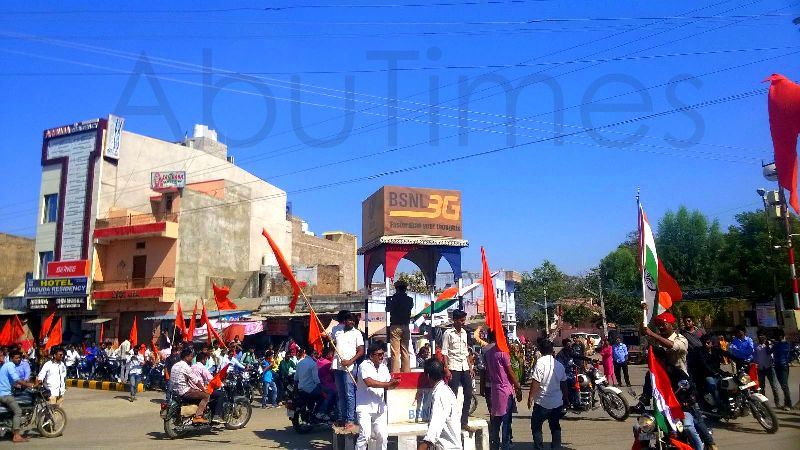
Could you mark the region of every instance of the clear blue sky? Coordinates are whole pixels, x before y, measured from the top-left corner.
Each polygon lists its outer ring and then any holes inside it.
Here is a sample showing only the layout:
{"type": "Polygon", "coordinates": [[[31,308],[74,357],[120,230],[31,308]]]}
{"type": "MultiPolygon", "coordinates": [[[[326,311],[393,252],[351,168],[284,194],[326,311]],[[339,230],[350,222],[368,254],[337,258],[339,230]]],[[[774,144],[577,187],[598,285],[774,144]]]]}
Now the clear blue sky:
{"type": "MultiPolygon", "coordinates": [[[[634,193],[640,186],[647,214],[655,220],[684,203],[729,225],[737,212],[760,207],[754,190],[768,183],[761,177],[760,160],[772,158],[765,94],[617,127],[594,138],[585,133],[437,166],[303,193],[294,191],[508,146],[506,126],[470,132],[467,144],[448,137],[459,131],[459,79],[469,83],[482,74],[517,86],[522,78],[534,74],[552,76],[563,96],[562,106],[554,102],[553,89],[539,83],[520,90],[516,106],[517,144],[553,136],[554,109],[564,108],[562,133],[573,133],[583,126],[606,124],[767,87],[759,82],[774,71],[799,80],[800,30],[790,22],[798,12],[798,2],[774,1],[665,2],[509,1],[479,5],[453,0],[438,6],[408,6],[429,1],[380,0],[337,2],[310,0],[306,2],[274,2],[289,9],[263,10],[262,2],[139,2],[122,6],[104,2],[57,3],[52,6],[18,4],[0,16],[0,93],[0,129],[9,183],[0,194],[0,231],[33,236],[40,176],[41,131],[47,128],[116,112],[126,117],[126,130],[176,141],[196,123],[209,123],[225,137],[238,164],[289,192],[295,213],[307,219],[313,231],[342,230],[360,233],[360,202],[383,184],[460,189],[463,193],[464,231],[472,246],[464,252],[464,268],[479,267],[479,245],[486,246],[492,266],[528,271],[547,257],[572,274],[589,268],[617,245],[636,224],[634,193]],[[355,88],[353,129],[339,144],[317,149],[298,136],[291,108],[299,108],[304,131],[315,138],[333,135],[342,127],[346,78],[351,75],[355,88]],[[396,145],[385,125],[389,75],[396,75],[398,98],[398,110],[396,145]],[[574,105],[594,100],[659,85],[649,90],[605,101],[611,112],[592,112],[574,105]],[[212,100],[202,72],[204,53],[209,55],[217,72],[210,81],[223,87],[212,100]],[[131,78],[144,51],[156,75],[155,88],[145,77],[131,78]],[[387,62],[373,55],[401,51],[416,59],[397,62],[400,71],[386,72],[387,62]],[[439,145],[431,145],[430,103],[439,103],[439,145]],[[401,147],[397,151],[285,176],[278,175],[401,147]],[[628,140],[635,131],[645,134],[633,146],[604,145],[599,139],[628,140]],[[225,72],[252,73],[259,85],[233,80],[225,72]],[[689,74],[698,76],[696,83],[681,82],[670,93],[669,80],[689,74]],[[291,101],[290,73],[298,76],[300,103],[291,101]],[[664,138],[668,135],[697,142],[677,148],[664,138]],[[271,116],[275,120],[260,137],[251,139],[271,116]],[[268,87],[274,100],[268,105],[258,92],[268,87]],[[428,92],[437,82],[438,100],[428,92]]],[[[478,129],[507,121],[508,103],[502,90],[487,82],[474,89],[462,126],[478,129]]]]}

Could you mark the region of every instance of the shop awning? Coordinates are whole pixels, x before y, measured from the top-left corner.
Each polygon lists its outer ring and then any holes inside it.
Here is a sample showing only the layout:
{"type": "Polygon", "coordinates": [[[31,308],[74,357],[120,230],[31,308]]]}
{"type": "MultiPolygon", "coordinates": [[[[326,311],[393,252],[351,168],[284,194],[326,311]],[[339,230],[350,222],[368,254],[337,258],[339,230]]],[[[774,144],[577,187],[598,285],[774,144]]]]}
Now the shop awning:
{"type": "Polygon", "coordinates": [[[24,311],[15,310],[11,309],[6,309],[0,308],[0,316],[4,316],[17,315],[26,314],[26,312],[24,311]]]}
{"type": "MultiPolygon", "coordinates": [[[[217,319],[234,320],[254,314],[249,310],[224,310],[222,311],[207,311],[207,316],[211,319],[217,319]]],[[[144,320],[175,320],[176,316],[173,312],[173,314],[166,314],[144,318],[144,320]]],[[[191,313],[183,315],[186,320],[191,318],[191,313]]],[[[199,312],[196,317],[198,319],[201,317],[199,312]]]]}
{"type": "Polygon", "coordinates": [[[111,321],[113,319],[109,318],[94,318],[96,319],[92,319],[85,322],[87,324],[99,324],[111,321]]]}

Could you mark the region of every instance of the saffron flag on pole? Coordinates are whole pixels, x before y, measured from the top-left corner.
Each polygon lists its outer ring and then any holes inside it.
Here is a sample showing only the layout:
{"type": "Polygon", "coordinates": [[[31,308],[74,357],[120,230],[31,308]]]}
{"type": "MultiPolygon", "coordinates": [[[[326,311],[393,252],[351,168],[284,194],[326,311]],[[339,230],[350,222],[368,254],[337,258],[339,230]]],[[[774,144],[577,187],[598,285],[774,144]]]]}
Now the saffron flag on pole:
{"type": "Polygon", "coordinates": [[[292,285],[293,295],[289,306],[292,313],[294,312],[301,290],[300,286],[292,272],[291,268],[285,259],[281,251],[265,229],[262,229],[262,234],[267,240],[274,254],[282,274],[292,285]]]}
{"type": "Polygon", "coordinates": [[[649,353],[649,361],[648,363],[653,391],[652,396],[654,404],[654,417],[658,425],[665,433],[669,434],[677,431],[677,422],[684,420],[684,413],[674,393],[668,376],[664,368],[661,364],[655,357],[651,346],[649,353]]]}
{"type": "Polygon", "coordinates": [[[135,346],[137,344],[138,340],[138,335],[137,318],[138,317],[134,316],[133,324],[132,325],[129,336],[129,340],[131,344],[131,346],[135,346]]]}
{"type": "Polygon", "coordinates": [[[0,345],[6,346],[11,344],[11,320],[7,319],[4,324],[0,332],[0,345]]]}
{"type": "Polygon", "coordinates": [[[206,388],[206,392],[211,395],[215,389],[221,388],[225,379],[227,375],[227,371],[229,367],[229,364],[226,364],[209,382],[206,388]]]}
{"type": "Polygon", "coordinates": [[[11,329],[11,343],[15,343],[26,334],[23,326],[20,320],[18,315],[14,315],[13,321],[11,329]]]}
{"type": "Polygon", "coordinates": [[[682,297],[682,293],[678,284],[667,271],[657,254],[654,235],[647,216],[639,203],[639,238],[640,266],[642,274],[643,301],[647,306],[644,323],[649,324],[655,316],[664,312],[671,307],[674,302],[679,301],[682,297]]]}
{"type": "Polygon", "coordinates": [[[482,268],[482,282],[484,301],[484,310],[487,327],[494,332],[497,349],[503,352],[509,353],[509,349],[504,330],[501,317],[497,303],[493,278],[489,269],[484,248],[481,246],[482,268]]]}
{"type": "Polygon", "coordinates": [[[98,342],[102,343],[103,342],[104,334],[104,323],[102,323],[100,324],[99,337],[98,342]]]}
{"type": "Polygon", "coordinates": [[[49,351],[49,349],[53,347],[62,343],[62,320],[63,319],[59,318],[48,335],[48,339],[45,345],[45,352],[49,351]]]}
{"type": "Polygon", "coordinates": [[[323,343],[322,338],[323,334],[320,329],[318,317],[316,315],[313,309],[310,312],[310,319],[308,339],[310,345],[321,355],[323,348],[323,343]]]}
{"type": "Polygon", "coordinates": [[[768,96],[768,111],[771,135],[773,142],[775,166],[777,173],[779,186],[786,189],[790,192],[789,203],[796,212],[800,214],[800,203],[798,199],[798,170],[797,147],[798,134],[800,134],[800,86],[780,74],[773,74],[763,81],[771,81],[768,96]]]}
{"type": "Polygon", "coordinates": [[[202,308],[201,317],[201,321],[206,325],[207,329],[207,335],[208,343],[211,344],[212,342],[212,337],[218,341],[223,347],[226,347],[224,342],[215,329],[209,320],[205,306],[203,303],[202,308]]]}
{"type": "Polygon", "coordinates": [[[192,342],[194,335],[194,334],[196,327],[197,302],[197,300],[196,300],[191,318],[190,319],[189,326],[187,332],[187,340],[188,342],[192,342]]]}
{"type": "Polygon", "coordinates": [[[220,287],[212,282],[212,287],[214,295],[215,301],[217,305],[218,310],[237,310],[237,305],[231,301],[228,297],[230,291],[230,287],[224,286],[220,287]]]}
{"type": "Polygon", "coordinates": [[[39,338],[40,342],[44,340],[44,339],[48,334],[54,318],[54,311],[43,321],[41,326],[39,338]]]}
{"type": "Polygon", "coordinates": [[[181,332],[183,339],[188,341],[187,336],[187,330],[182,310],[181,305],[181,300],[175,300],[175,316],[176,314],[174,326],[181,332]]]}

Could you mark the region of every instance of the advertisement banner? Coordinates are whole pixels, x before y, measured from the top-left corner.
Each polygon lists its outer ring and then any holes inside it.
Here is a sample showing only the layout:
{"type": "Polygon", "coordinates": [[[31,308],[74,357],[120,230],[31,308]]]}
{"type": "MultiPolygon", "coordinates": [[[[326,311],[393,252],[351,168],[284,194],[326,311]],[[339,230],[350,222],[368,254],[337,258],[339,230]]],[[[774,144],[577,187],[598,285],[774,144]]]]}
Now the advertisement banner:
{"type": "Polygon", "coordinates": [[[49,262],[47,266],[47,278],[53,278],[78,277],[88,277],[89,273],[89,260],[77,260],[73,261],[59,261],[49,262]]]}
{"type": "Polygon", "coordinates": [[[461,191],[391,186],[384,186],[362,203],[362,242],[367,243],[382,236],[408,235],[441,237],[457,239],[462,239],[463,235],[462,224],[461,191]]]}
{"type": "Polygon", "coordinates": [[[166,191],[185,188],[186,182],[186,171],[169,171],[167,172],[151,172],[151,189],[158,191],[166,191]]]}
{"type": "Polygon", "coordinates": [[[44,310],[49,309],[52,303],[54,303],[57,309],[85,309],[86,305],[86,297],[58,297],[54,298],[28,298],[28,310],[44,310]]]}
{"type": "Polygon", "coordinates": [[[84,277],[78,278],[64,278],[32,279],[26,280],[25,295],[26,298],[32,298],[36,297],[43,298],[68,297],[75,297],[86,296],[88,279],[84,277]]]}
{"type": "Polygon", "coordinates": [[[777,317],[776,313],[775,304],[770,302],[771,303],[756,303],[756,312],[757,322],[759,326],[766,327],[777,327],[778,325],[777,317]]]}
{"type": "Polygon", "coordinates": [[[113,115],[109,115],[108,121],[108,125],[105,140],[104,156],[111,159],[118,160],[120,153],[121,134],[125,119],[121,117],[113,115]]]}

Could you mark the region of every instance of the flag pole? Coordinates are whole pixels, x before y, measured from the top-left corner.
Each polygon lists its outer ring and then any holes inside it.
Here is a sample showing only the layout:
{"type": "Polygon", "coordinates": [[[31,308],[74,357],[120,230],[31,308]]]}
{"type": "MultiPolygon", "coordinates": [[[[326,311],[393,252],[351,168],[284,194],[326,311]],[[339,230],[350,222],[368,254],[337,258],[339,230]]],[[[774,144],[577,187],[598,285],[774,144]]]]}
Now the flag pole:
{"type": "MultiPolygon", "coordinates": [[[[303,290],[300,287],[300,293],[302,296],[306,305],[310,312],[313,312],[317,320],[318,324],[325,335],[329,337],[330,342],[337,356],[339,357],[340,361],[343,360],[341,354],[335,344],[332,337],[328,334],[318,315],[317,315],[310,302],[303,290]]],[[[354,384],[358,383],[350,370],[346,371],[349,375],[354,384]]]]}
{"type": "Polygon", "coordinates": [[[644,261],[643,224],[642,211],[640,201],[640,188],[637,187],[636,195],[637,211],[638,246],[639,265],[640,267],[642,290],[642,297],[643,325],[647,327],[647,307],[645,287],[644,268],[644,261]]]}

